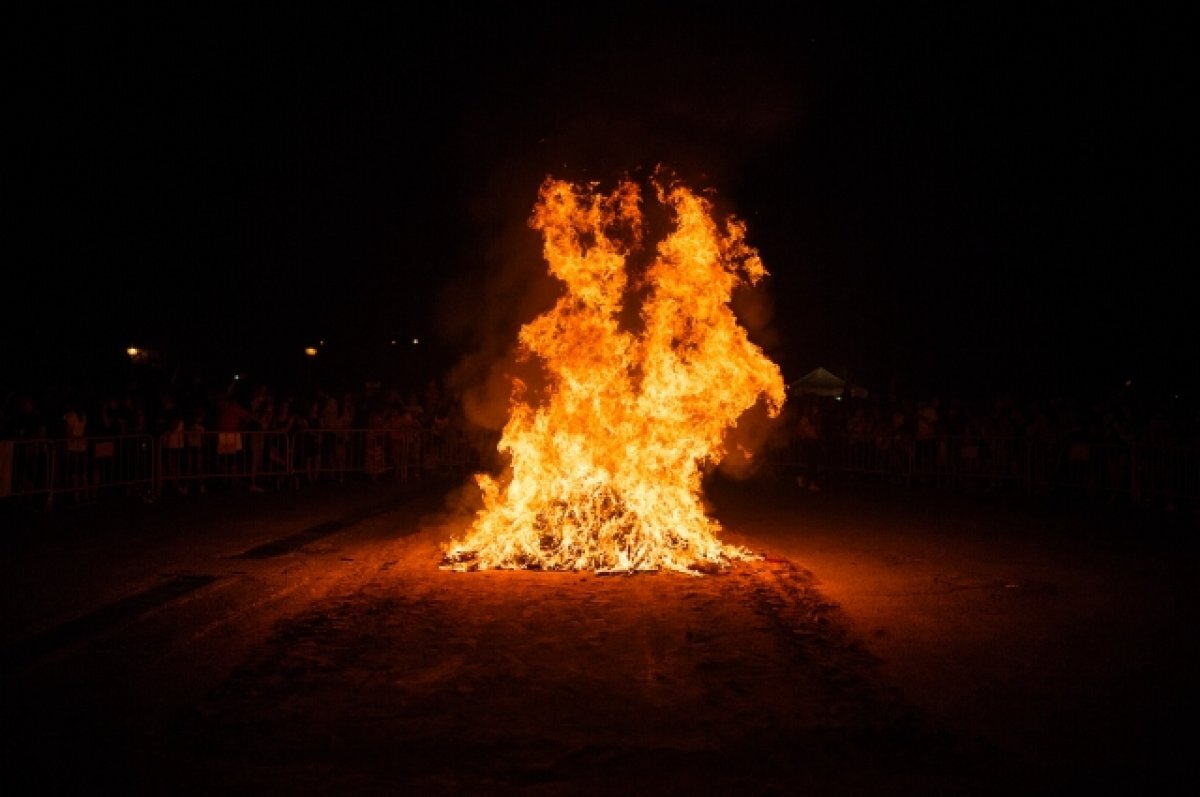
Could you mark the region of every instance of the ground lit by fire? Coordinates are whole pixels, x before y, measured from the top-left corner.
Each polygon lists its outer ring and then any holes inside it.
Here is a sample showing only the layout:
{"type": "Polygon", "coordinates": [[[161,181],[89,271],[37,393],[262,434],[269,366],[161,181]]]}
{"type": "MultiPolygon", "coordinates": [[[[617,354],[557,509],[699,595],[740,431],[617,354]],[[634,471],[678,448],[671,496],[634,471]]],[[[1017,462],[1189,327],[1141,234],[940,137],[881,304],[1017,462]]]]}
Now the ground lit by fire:
{"type": "Polygon", "coordinates": [[[483,506],[465,538],[451,541],[443,555],[444,566],[460,570],[525,568],[558,570],[711,572],[752,554],[718,540],[719,523],[706,514],[701,497],[702,474],[725,456],[725,433],[756,403],[776,417],[785,401],[781,371],[748,336],[729,305],[736,287],[758,283],[768,273],[738,218],[715,221],[711,202],[679,183],[656,179],[653,186],[657,206],[668,211],[671,225],[645,266],[633,266],[634,257],[643,251],[648,227],[641,188],[627,179],[609,193],[548,178],[529,224],[543,235],[543,253],[550,270],[566,287],[554,307],[520,329],[521,352],[544,367],[545,387],[536,392],[515,378],[510,413],[498,448],[508,459],[503,475],[478,474],[483,506]]]}

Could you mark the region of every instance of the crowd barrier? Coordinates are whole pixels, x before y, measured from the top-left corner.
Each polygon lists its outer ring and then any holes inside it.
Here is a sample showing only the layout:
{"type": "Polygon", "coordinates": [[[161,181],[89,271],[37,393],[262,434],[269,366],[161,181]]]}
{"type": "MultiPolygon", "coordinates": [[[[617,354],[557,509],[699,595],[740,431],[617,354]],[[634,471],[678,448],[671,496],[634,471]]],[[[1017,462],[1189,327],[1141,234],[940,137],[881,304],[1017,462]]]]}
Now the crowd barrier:
{"type": "MultiPolygon", "coordinates": [[[[279,489],[355,475],[406,482],[431,475],[463,477],[472,472],[496,467],[496,432],[422,428],[409,430],[348,429],[283,432],[174,431],[159,436],[125,435],[74,438],[0,441],[0,498],[39,501],[50,509],[57,500],[83,501],[111,495],[140,495],[149,499],[237,484],[253,489],[279,489]]],[[[1200,449],[1166,446],[1069,443],[1008,438],[942,437],[924,440],[890,439],[793,440],[776,455],[780,464],[814,475],[820,472],[871,474],[907,484],[1015,489],[1034,494],[1065,491],[1093,497],[1122,498],[1142,505],[1200,503],[1200,449]]]]}
{"type": "Polygon", "coordinates": [[[231,432],[176,430],[157,436],[131,435],[0,441],[0,499],[21,499],[40,502],[49,510],[59,499],[80,502],[112,495],[135,495],[152,500],[166,494],[204,493],[210,489],[238,485],[253,490],[295,488],[305,483],[345,479],[349,474],[405,482],[434,475],[464,477],[483,462],[480,445],[495,444],[490,432],[470,435],[456,428],[422,429],[404,430],[359,429],[231,432]]]}
{"type": "Polygon", "coordinates": [[[874,475],[905,484],[919,483],[932,485],[1015,489],[1033,494],[1065,491],[1094,497],[1121,498],[1142,505],[1200,502],[1200,449],[1157,445],[1122,445],[1011,438],[980,438],[961,436],[943,436],[920,440],[905,438],[792,440],[781,452],[781,463],[811,476],[823,471],[874,475]]]}
{"type": "Polygon", "coordinates": [[[0,498],[27,497],[43,500],[49,509],[57,496],[68,495],[76,501],[116,494],[149,494],[154,484],[155,442],[150,435],[110,435],[106,436],[48,439],[0,441],[0,498]]]}

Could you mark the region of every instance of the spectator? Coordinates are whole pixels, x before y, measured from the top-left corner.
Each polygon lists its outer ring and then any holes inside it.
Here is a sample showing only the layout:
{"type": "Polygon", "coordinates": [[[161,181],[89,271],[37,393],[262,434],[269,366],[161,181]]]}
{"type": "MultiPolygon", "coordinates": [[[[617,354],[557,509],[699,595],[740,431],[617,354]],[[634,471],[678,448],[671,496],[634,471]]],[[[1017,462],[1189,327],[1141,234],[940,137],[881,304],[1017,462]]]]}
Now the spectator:
{"type": "Polygon", "coordinates": [[[259,483],[259,475],[264,464],[266,447],[265,432],[272,426],[274,411],[274,400],[266,384],[258,386],[250,402],[249,409],[251,418],[244,423],[244,439],[247,444],[247,458],[250,484],[249,488],[251,492],[262,492],[263,488],[259,483]]]}
{"type": "Polygon", "coordinates": [[[337,432],[339,425],[339,402],[331,396],[322,394],[319,421],[319,427],[322,431],[321,440],[322,470],[340,473],[344,465],[345,454],[344,439],[340,447],[338,444],[340,437],[337,432]]]}
{"type": "Polygon", "coordinates": [[[392,405],[388,423],[392,452],[393,465],[396,469],[401,480],[406,482],[413,477],[419,477],[419,465],[421,461],[421,446],[422,430],[419,422],[413,414],[410,408],[398,402],[392,405]]]}
{"type": "Polygon", "coordinates": [[[915,418],[915,465],[921,481],[926,484],[931,480],[936,483],[942,474],[939,467],[938,446],[939,400],[935,397],[931,399],[919,401],[916,407],[915,418]]]}
{"type": "Polygon", "coordinates": [[[44,439],[47,435],[47,428],[44,416],[36,407],[33,397],[27,394],[19,397],[16,403],[16,411],[10,419],[10,437],[20,440],[44,439]]]}
{"type": "Polygon", "coordinates": [[[1031,489],[1035,494],[1042,495],[1048,493],[1052,485],[1053,465],[1059,458],[1057,434],[1047,408],[1039,402],[1031,405],[1031,421],[1025,432],[1026,441],[1029,448],[1030,474],[1031,489]]]}
{"type": "Polygon", "coordinates": [[[195,480],[198,492],[202,494],[207,492],[206,475],[211,458],[207,455],[209,440],[205,419],[205,412],[198,408],[192,412],[190,421],[187,426],[187,470],[188,476],[195,480]]]}
{"type": "Polygon", "coordinates": [[[336,412],[333,419],[333,426],[335,430],[334,449],[334,469],[337,474],[337,481],[344,482],[346,471],[350,468],[359,466],[357,447],[353,445],[355,439],[352,431],[355,426],[355,418],[357,409],[354,394],[348,391],[343,394],[342,402],[334,405],[336,412]]]}
{"type": "Polygon", "coordinates": [[[276,475],[275,482],[276,490],[281,489],[289,483],[293,488],[298,487],[298,481],[288,462],[288,450],[289,444],[298,428],[299,419],[292,410],[293,400],[289,397],[281,400],[277,409],[268,420],[267,465],[269,472],[276,475]]]}
{"type": "Polygon", "coordinates": [[[73,500],[78,503],[88,496],[89,487],[87,453],[88,446],[87,437],[87,414],[82,403],[76,395],[68,395],[67,407],[62,419],[64,438],[63,449],[64,453],[63,468],[64,477],[63,481],[72,494],[73,500]]]}
{"type": "Polygon", "coordinates": [[[115,463],[117,448],[117,436],[121,433],[122,427],[118,413],[120,402],[116,397],[111,395],[102,400],[95,416],[98,420],[91,433],[92,449],[92,492],[94,496],[102,494],[107,489],[107,485],[114,481],[117,473],[115,463]]]}
{"type": "Polygon", "coordinates": [[[909,402],[899,402],[892,409],[890,424],[891,440],[890,444],[891,464],[890,470],[894,479],[905,484],[909,483],[911,479],[914,449],[913,408],[909,402]]]}
{"type": "Polygon", "coordinates": [[[366,446],[364,467],[369,478],[374,482],[387,470],[387,444],[388,436],[384,408],[382,404],[375,402],[367,418],[366,446]]]}
{"type": "MultiPolygon", "coordinates": [[[[219,399],[217,421],[217,455],[221,473],[233,481],[239,475],[248,471],[245,465],[245,461],[243,432],[256,424],[257,420],[250,410],[238,402],[235,395],[230,391],[219,399]]],[[[249,489],[253,492],[261,492],[262,488],[251,480],[249,489]]]]}
{"type": "Polygon", "coordinates": [[[18,493],[30,493],[48,488],[50,455],[47,449],[47,426],[44,416],[37,408],[31,395],[25,394],[17,399],[16,410],[10,420],[10,435],[16,441],[13,452],[10,482],[18,493]]]}
{"type": "Polygon", "coordinates": [[[795,435],[798,451],[800,472],[797,478],[797,484],[803,489],[814,491],[821,490],[816,480],[821,458],[820,446],[821,434],[820,409],[816,399],[808,397],[799,399],[801,403],[797,410],[795,435]]]}
{"type": "Polygon", "coordinates": [[[296,442],[297,456],[305,477],[305,483],[309,485],[315,484],[320,475],[322,442],[321,419],[322,402],[318,399],[313,399],[307,403],[307,412],[296,415],[293,438],[296,442]]]}
{"type": "Polygon", "coordinates": [[[159,411],[156,415],[154,427],[154,437],[158,442],[160,449],[162,473],[162,485],[179,495],[185,495],[188,489],[182,482],[185,446],[185,418],[178,409],[173,394],[167,393],[162,396],[159,411]]]}

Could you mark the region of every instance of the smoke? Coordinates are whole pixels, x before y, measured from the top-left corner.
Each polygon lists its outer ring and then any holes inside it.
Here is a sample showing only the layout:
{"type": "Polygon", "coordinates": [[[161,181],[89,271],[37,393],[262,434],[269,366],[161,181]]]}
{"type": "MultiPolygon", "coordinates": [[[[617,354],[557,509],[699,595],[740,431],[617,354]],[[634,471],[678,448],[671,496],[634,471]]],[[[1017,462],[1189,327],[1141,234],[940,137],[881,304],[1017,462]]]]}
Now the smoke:
{"type": "Polygon", "coordinates": [[[464,273],[450,280],[440,298],[436,315],[441,336],[449,341],[454,350],[466,353],[452,366],[445,379],[447,388],[460,397],[468,422],[483,429],[500,430],[506,421],[514,376],[536,391],[542,385],[542,375],[537,365],[521,358],[516,344],[520,326],[551,308],[562,288],[548,272],[541,254],[541,237],[526,223],[537,197],[538,183],[520,188],[504,180],[502,170],[474,198],[473,215],[484,234],[466,251],[474,253],[474,262],[464,273]]]}
{"type": "Polygon", "coordinates": [[[761,472],[767,460],[763,455],[768,449],[776,431],[779,427],[779,418],[770,417],[765,404],[761,401],[741,415],[736,424],[727,431],[723,443],[725,454],[716,467],[723,475],[740,480],[749,478],[761,472]]]}
{"type": "MultiPolygon", "coordinates": [[[[767,43],[739,29],[737,21],[720,14],[720,21],[671,12],[659,21],[651,8],[638,26],[594,24],[586,47],[555,51],[555,66],[518,67],[480,52],[489,68],[488,92],[461,104],[456,151],[475,153],[476,161],[459,165],[460,172],[470,175],[464,210],[475,233],[464,245],[469,269],[450,284],[439,305],[440,331],[455,351],[466,352],[446,377],[447,387],[460,395],[468,420],[481,428],[496,430],[507,420],[513,376],[535,389],[542,379],[533,364],[519,360],[516,344],[519,327],[550,308],[563,287],[547,273],[539,236],[527,223],[542,182],[548,175],[578,183],[612,184],[624,177],[643,177],[661,165],[694,187],[711,187],[722,213],[752,214],[755,209],[731,207],[725,192],[735,193],[747,162],[792,133],[800,117],[794,44],[767,43]]],[[[732,307],[754,342],[769,354],[781,344],[772,323],[773,304],[766,284],[736,290],[732,307]]],[[[576,39],[578,30],[559,30],[553,20],[530,21],[527,46],[537,49],[576,39]]],[[[743,443],[754,442],[746,419],[743,443]]]]}

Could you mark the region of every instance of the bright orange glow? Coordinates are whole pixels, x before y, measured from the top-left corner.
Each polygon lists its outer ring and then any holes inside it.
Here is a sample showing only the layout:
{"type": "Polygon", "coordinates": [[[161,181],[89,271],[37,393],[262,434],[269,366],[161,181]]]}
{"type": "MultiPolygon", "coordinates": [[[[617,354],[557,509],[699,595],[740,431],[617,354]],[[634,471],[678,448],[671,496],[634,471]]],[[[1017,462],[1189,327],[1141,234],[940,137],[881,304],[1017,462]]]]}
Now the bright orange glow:
{"type": "Polygon", "coordinates": [[[312,357],[317,355],[318,351],[315,347],[306,347],[303,352],[308,356],[312,357]]]}
{"type": "Polygon", "coordinates": [[[126,351],[130,357],[136,357],[139,355],[140,351],[137,347],[129,347],[126,351]]]}
{"type": "Polygon", "coordinates": [[[547,178],[529,224],[543,235],[543,252],[552,274],[566,285],[556,306],[520,329],[521,351],[544,366],[547,387],[536,398],[515,378],[508,421],[498,447],[509,463],[501,476],[476,475],[484,504],[464,538],[446,544],[443,567],[459,570],[520,568],[620,572],[667,570],[696,574],[755,557],[747,550],[718,541],[719,523],[705,514],[701,498],[702,476],[724,456],[723,436],[745,411],[762,401],[773,418],[782,408],[785,392],[781,371],[747,336],[728,304],[736,286],[755,283],[767,274],[756,251],[745,242],[745,226],[732,216],[721,228],[712,218],[711,203],[680,184],[653,183],[657,202],[668,211],[673,228],[657,246],[649,266],[633,275],[627,259],[640,249],[646,225],[640,188],[625,180],[610,194],[547,178]],[[640,320],[634,330],[623,307],[637,301],[640,320]]]}

